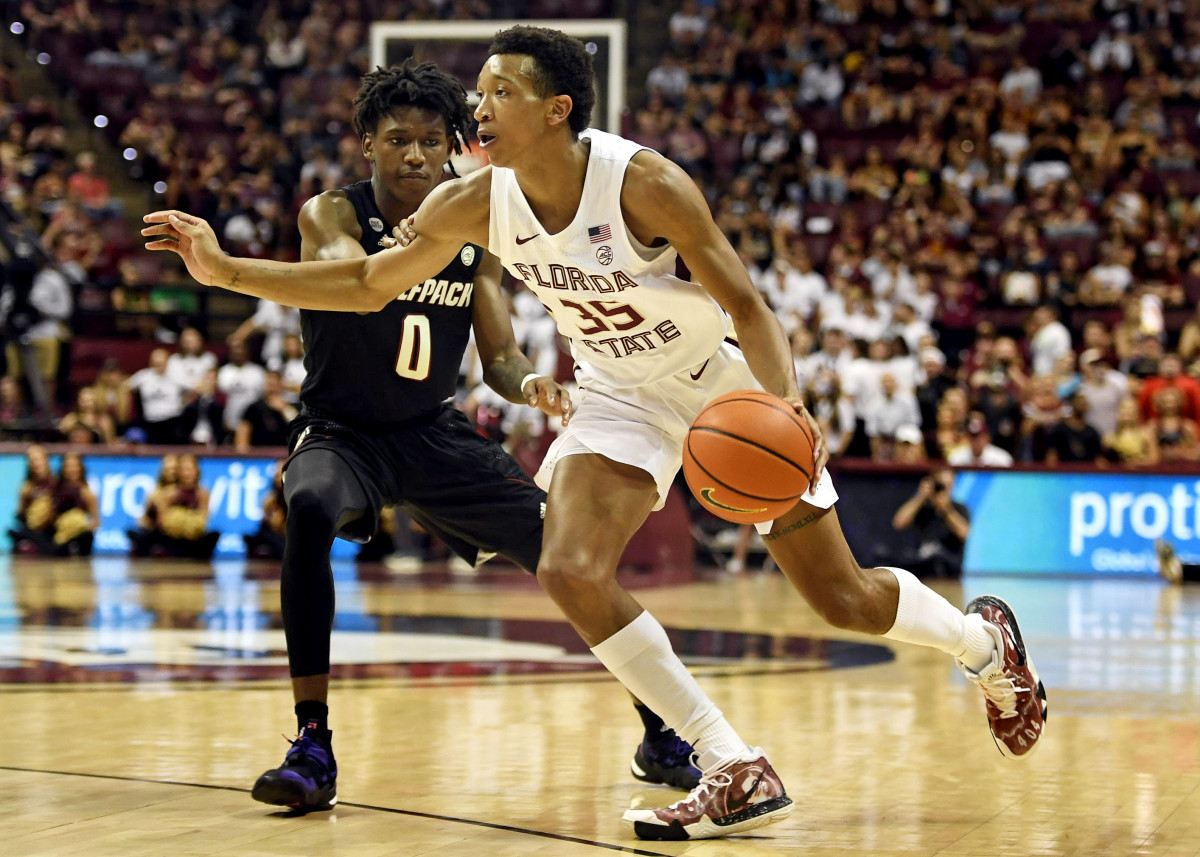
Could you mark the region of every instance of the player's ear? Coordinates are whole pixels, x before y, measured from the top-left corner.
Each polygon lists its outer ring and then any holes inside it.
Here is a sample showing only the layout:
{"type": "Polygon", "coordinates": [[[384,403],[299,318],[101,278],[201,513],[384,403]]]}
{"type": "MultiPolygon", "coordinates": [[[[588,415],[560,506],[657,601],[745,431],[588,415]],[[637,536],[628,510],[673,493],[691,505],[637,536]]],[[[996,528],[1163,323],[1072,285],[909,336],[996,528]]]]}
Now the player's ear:
{"type": "Polygon", "coordinates": [[[557,125],[567,122],[570,114],[573,108],[573,102],[570,96],[563,94],[552,96],[549,102],[548,122],[552,125],[557,125]]]}
{"type": "Polygon", "coordinates": [[[361,142],[363,156],[369,161],[373,161],[373,142],[372,135],[368,133],[363,135],[361,142]]]}

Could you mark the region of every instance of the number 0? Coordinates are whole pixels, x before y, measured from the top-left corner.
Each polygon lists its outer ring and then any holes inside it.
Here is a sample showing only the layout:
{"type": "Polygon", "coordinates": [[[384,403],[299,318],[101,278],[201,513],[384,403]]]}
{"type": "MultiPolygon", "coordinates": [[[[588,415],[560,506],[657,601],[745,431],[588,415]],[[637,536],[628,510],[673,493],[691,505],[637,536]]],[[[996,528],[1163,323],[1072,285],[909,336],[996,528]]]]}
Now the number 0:
{"type": "Polygon", "coordinates": [[[405,317],[395,370],[398,375],[411,380],[422,381],[428,377],[431,357],[431,337],[428,317],[424,315],[410,315],[405,317]]]}

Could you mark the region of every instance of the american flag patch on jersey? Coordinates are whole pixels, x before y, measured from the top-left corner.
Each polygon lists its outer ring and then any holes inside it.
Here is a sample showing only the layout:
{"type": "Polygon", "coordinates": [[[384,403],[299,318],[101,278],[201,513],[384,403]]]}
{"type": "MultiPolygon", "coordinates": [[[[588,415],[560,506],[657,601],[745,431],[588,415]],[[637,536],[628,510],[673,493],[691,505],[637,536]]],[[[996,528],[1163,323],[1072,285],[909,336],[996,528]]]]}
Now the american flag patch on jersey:
{"type": "Polygon", "coordinates": [[[588,233],[590,242],[594,244],[609,240],[611,240],[612,235],[610,225],[606,223],[599,226],[588,227],[588,233]]]}

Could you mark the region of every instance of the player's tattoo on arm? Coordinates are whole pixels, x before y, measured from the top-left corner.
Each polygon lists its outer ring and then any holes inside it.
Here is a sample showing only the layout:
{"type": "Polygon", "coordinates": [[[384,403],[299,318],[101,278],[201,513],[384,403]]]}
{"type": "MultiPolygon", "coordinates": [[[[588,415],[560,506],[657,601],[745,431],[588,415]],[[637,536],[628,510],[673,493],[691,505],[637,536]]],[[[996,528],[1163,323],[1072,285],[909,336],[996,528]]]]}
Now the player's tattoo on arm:
{"type": "Polygon", "coordinates": [[[236,291],[238,283],[240,279],[241,273],[240,271],[236,271],[231,278],[229,284],[228,289],[236,291]]]}
{"type": "Polygon", "coordinates": [[[829,510],[825,509],[817,509],[804,517],[778,531],[762,535],[763,541],[773,541],[798,530],[822,517],[829,510]]]}

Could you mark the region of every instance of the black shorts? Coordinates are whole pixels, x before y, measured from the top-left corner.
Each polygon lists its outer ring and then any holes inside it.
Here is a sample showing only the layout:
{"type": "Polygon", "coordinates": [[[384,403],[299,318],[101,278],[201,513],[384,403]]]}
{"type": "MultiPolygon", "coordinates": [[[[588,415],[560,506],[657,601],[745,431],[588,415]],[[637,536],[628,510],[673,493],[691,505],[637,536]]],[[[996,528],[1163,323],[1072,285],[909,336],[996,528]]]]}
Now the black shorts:
{"type": "Polygon", "coordinates": [[[374,533],[383,507],[397,505],[415,521],[447,543],[455,552],[474,565],[480,552],[501,554],[531,572],[535,572],[541,549],[546,495],[497,442],[479,435],[465,415],[448,404],[424,421],[380,432],[365,432],[326,418],[301,413],[290,426],[290,461],[309,450],[320,448],[334,452],[346,463],[348,473],[338,478],[355,478],[370,501],[368,513],[346,525],[338,535],[351,541],[366,542],[374,533]]]}

